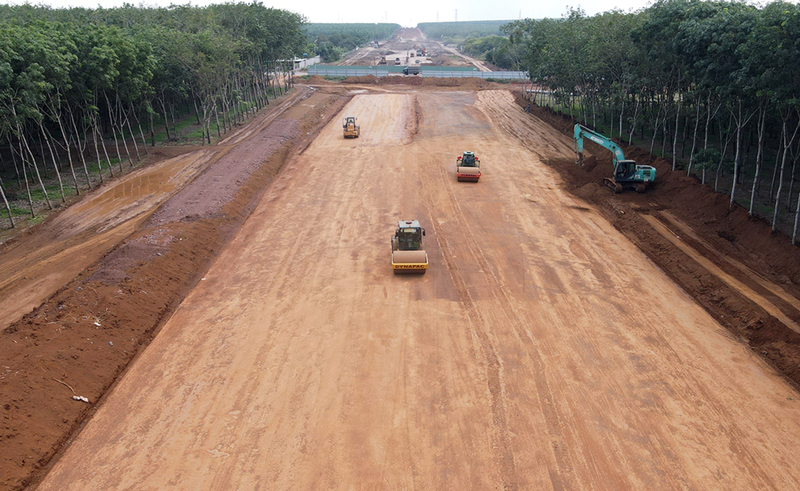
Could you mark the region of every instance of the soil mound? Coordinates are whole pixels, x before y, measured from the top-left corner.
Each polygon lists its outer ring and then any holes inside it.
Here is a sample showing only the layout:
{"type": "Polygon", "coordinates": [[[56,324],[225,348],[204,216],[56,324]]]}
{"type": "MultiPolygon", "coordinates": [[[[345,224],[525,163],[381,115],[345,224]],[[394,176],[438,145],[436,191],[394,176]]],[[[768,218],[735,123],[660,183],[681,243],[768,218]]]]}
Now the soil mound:
{"type": "Polygon", "coordinates": [[[317,84],[324,83],[328,82],[321,76],[317,75],[310,75],[306,80],[308,83],[313,84],[317,84]]]}
{"type": "Polygon", "coordinates": [[[596,168],[599,162],[595,156],[591,156],[585,159],[584,158],[583,166],[582,166],[585,172],[590,173],[596,168]]]}
{"type": "Polygon", "coordinates": [[[342,82],[348,84],[368,84],[375,85],[379,83],[377,77],[373,75],[368,75],[364,76],[356,76],[348,77],[342,82]]]}
{"type": "Polygon", "coordinates": [[[379,79],[381,85],[400,85],[419,86],[423,85],[424,79],[418,76],[388,76],[386,77],[382,77],[379,79]]]}
{"type": "Polygon", "coordinates": [[[588,201],[592,199],[598,191],[601,191],[601,187],[597,183],[592,182],[585,184],[576,190],[575,194],[588,201]]]}
{"type": "Polygon", "coordinates": [[[460,87],[472,89],[481,89],[492,85],[492,83],[480,78],[467,77],[461,78],[437,78],[439,77],[424,78],[424,85],[428,86],[445,87],[460,87]]]}

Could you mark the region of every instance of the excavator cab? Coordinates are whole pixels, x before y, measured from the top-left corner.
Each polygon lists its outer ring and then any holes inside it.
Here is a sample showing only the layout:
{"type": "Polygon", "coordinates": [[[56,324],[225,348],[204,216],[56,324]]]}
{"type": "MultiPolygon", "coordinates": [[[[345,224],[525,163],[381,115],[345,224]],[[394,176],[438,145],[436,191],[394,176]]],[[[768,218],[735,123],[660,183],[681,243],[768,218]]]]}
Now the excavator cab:
{"type": "Polygon", "coordinates": [[[615,180],[625,180],[631,176],[636,172],[636,162],[632,160],[622,160],[618,161],[615,173],[615,180]]]}

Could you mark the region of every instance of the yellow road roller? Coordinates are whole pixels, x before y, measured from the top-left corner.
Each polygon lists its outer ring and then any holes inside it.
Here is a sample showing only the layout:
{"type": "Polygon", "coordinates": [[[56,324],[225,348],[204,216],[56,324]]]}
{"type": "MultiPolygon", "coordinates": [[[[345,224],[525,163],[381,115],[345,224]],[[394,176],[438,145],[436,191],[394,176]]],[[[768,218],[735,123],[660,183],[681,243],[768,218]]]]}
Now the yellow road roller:
{"type": "Polygon", "coordinates": [[[358,138],[360,135],[360,126],[356,124],[356,118],[351,116],[343,118],[342,125],[343,123],[343,132],[344,138],[358,138]]]}
{"type": "Polygon", "coordinates": [[[426,251],[422,248],[422,237],[425,236],[425,230],[421,226],[419,222],[415,220],[399,221],[395,235],[391,238],[392,254],[392,269],[395,274],[411,273],[424,274],[428,268],[428,259],[426,251]]]}

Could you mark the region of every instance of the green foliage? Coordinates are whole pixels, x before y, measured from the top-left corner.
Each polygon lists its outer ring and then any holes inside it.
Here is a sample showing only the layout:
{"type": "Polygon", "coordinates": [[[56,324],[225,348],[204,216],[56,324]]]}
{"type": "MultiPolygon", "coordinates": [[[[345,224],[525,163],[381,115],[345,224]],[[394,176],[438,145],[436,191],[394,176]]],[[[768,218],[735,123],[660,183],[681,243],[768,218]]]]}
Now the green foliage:
{"type": "MultiPolygon", "coordinates": [[[[123,135],[125,139],[140,137],[144,130],[136,127],[154,120],[175,120],[175,112],[197,112],[201,136],[210,143],[210,131],[223,132],[255,106],[260,107],[278,92],[287,90],[292,57],[307,50],[307,38],[302,28],[304,17],[291,12],[269,8],[258,2],[194,7],[188,4],[164,8],[131,6],[109,9],[55,9],[27,4],[18,6],[0,5],[0,140],[5,141],[3,160],[11,147],[30,169],[42,156],[28,149],[44,139],[39,148],[53,148],[75,168],[84,163],[77,157],[95,150],[94,140],[112,136],[123,135]]],[[[82,173],[83,186],[91,180],[88,167],[75,173],[82,173]]],[[[73,179],[73,190],[82,184],[73,179]]]]}
{"type": "Polygon", "coordinates": [[[703,149],[697,152],[694,157],[695,166],[698,170],[707,169],[716,169],[722,159],[721,152],[715,148],[709,148],[707,149],[703,149]]]}
{"type": "Polygon", "coordinates": [[[510,69],[515,67],[516,57],[509,40],[505,37],[494,35],[470,39],[463,44],[463,51],[472,56],[493,64],[501,68],[510,69]]]}
{"type": "MultiPolygon", "coordinates": [[[[371,41],[380,41],[388,39],[395,31],[401,27],[399,24],[379,23],[374,24],[364,23],[308,23],[303,28],[309,41],[314,43],[319,49],[323,43],[328,43],[335,48],[340,48],[346,51],[367,44],[371,41]]],[[[335,61],[326,58],[318,49],[317,54],[321,55],[325,61],[335,61]]]]}
{"type": "MultiPolygon", "coordinates": [[[[760,156],[761,178],[775,174],[775,159],[784,152],[782,134],[793,146],[792,131],[800,120],[800,78],[795,75],[800,62],[800,7],[794,3],[775,1],[761,5],[727,0],[660,0],[637,12],[610,11],[589,17],[579,9],[570,10],[561,19],[517,20],[502,27],[513,50],[519,54],[520,68],[528,71],[533,87],[532,96],[590,126],[603,127],[609,136],[626,140],[639,138],[638,144],[673,160],[674,169],[680,159],[692,162],[692,170],[714,169],[715,186],[726,187],[717,179],[728,178],[731,200],[745,201],[736,191],[761,188],[745,181],[755,176],[756,155],[760,156]]],[[[766,197],[772,207],[775,192],[766,197]]],[[[785,179],[793,179],[787,170],[785,179]]]]}
{"type": "Polygon", "coordinates": [[[473,21],[451,22],[419,23],[417,26],[428,38],[444,40],[451,39],[458,39],[463,40],[488,36],[499,36],[504,35],[500,28],[512,21],[500,20],[498,21],[473,21]]]}
{"type": "Polygon", "coordinates": [[[318,44],[316,49],[316,53],[320,56],[323,62],[333,62],[339,60],[341,57],[341,51],[336,48],[331,42],[326,41],[318,44]]]}

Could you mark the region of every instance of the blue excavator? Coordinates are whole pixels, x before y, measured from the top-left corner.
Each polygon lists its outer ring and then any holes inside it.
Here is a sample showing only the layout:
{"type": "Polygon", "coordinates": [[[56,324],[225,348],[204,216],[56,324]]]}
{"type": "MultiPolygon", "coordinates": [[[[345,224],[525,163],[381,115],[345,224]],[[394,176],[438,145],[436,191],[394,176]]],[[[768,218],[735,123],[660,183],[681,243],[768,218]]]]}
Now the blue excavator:
{"type": "Polygon", "coordinates": [[[604,178],[604,184],[610,188],[616,193],[620,193],[626,188],[631,188],[640,193],[645,192],[648,184],[654,182],[656,175],[656,169],[648,165],[638,165],[634,160],[626,160],[622,149],[610,139],[580,124],[576,124],[574,128],[575,149],[577,156],[576,164],[583,166],[583,141],[584,137],[597,144],[611,151],[613,155],[612,161],[614,168],[613,177],[604,178]]]}

